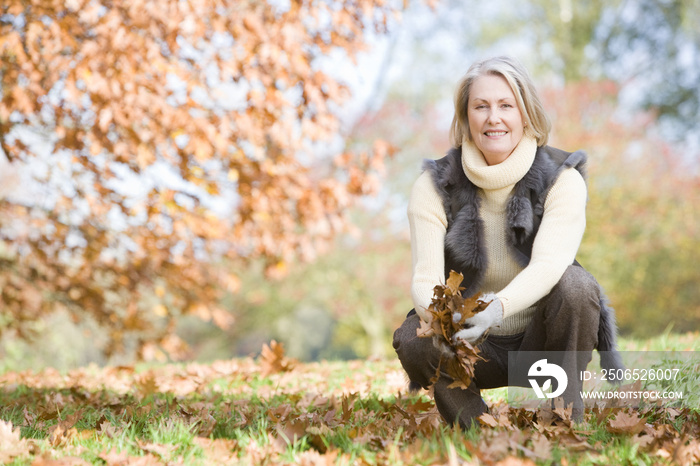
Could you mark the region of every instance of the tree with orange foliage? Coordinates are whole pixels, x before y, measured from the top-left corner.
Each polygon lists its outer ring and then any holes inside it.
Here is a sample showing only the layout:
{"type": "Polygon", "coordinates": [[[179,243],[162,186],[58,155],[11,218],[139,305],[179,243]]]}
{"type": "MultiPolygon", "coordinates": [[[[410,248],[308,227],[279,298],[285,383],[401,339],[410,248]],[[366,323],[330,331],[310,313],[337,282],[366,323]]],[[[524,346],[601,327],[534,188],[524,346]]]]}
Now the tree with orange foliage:
{"type": "Polygon", "coordinates": [[[77,322],[90,318],[109,331],[108,355],[124,349],[126,334],[134,335],[142,358],[159,351],[182,357],[184,347],[174,331],[178,316],[191,313],[226,327],[233,315],[218,305],[223,294],[239,290],[239,280],[231,265],[263,259],[269,276],[281,275],[292,260],[311,259],[348,225],[345,211],[359,197],[373,192],[389,146],[378,141],[369,153],[354,154],[340,150],[320,152],[318,147],[330,147],[340,130],[338,110],[349,96],[349,89],[323,69],[321,60],[339,52],[351,59],[365,46],[365,28],[385,32],[401,8],[390,1],[346,0],[327,2],[293,0],[286,6],[251,0],[112,0],[8,1],[0,8],[0,147],[17,172],[33,175],[0,202],[0,333],[12,331],[26,338],[29,325],[61,307],[77,322]]]}

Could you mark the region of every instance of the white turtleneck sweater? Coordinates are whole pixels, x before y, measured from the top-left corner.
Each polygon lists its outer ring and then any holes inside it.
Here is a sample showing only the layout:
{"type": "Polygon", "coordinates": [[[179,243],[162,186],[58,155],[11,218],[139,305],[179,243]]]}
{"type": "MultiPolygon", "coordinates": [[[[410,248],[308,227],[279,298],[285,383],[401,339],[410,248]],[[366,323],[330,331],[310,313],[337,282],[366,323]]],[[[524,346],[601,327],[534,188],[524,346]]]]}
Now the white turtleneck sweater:
{"type": "MultiPolygon", "coordinates": [[[[535,139],[525,135],[511,155],[502,163],[490,166],[473,143],[465,141],[462,146],[462,166],[467,177],[479,188],[478,193],[481,199],[480,215],[484,223],[484,236],[487,255],[487,267],[481,292],[494,292],[503,304],[504,320],[500,328],[491,329],[490,334],[510,335],[524,331],[535,311],[535,303],[548,294],[574,259],[585,229],[586,184],[576,168],[567,168],[560,175],[546,197],[543,218],[534,242],[530,263],[524,268],[511,256],[506,236],[506,208],[509,197],[515,185],[529,170],[534,160],[537,147],[535,139]]],[[[436,285],[445,283],[444,264],[444,243],[447,221],[442,201],[434,186],[429,172],[424,172],[413,185],[408,208],[413,263],[412,296],[417,313],[424,319],[436,285]]]]}

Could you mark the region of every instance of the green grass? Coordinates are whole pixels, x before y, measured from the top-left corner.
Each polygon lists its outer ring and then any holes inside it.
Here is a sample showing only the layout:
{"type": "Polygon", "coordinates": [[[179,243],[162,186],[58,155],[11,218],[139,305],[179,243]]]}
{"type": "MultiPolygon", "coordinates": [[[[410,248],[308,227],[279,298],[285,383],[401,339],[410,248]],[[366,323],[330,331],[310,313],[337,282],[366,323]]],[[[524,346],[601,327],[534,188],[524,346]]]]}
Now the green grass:
{"type": "MultiPolygon", "coordinates": [[[[0,374],[0,419],[19,429],[20,441],[0,428],[0,460],[19,465],[30,464],[38,458],[79,458],[92,464],[106,464],[146,456],[154,463],[209,464],[291,464],[324,456],[336,464],[447,464],[461,461],[493,463],[510,458],[542,464],[672,464],[679,458],[693,459],[700,424],[697,405],[673,410],[649,406],[636,409],[613,410],[603,415],[588,413],[585,422],[577,425],[556,414],[510,409],[502,403],[505,388],[484,392],[494,418],[503,420],[503,427],[475,426],[467,430],[448,427],[440,419],[428,394],[409,395],[404,392],[405,381],[397,360],[302,363],[290,371],[265,375],[261,363],[247,359],[202,365],[190,364],[77,370],[61,374],[54,371],[0,374]],[[613,433],[610,424],[622,412],[643,418],[646,425],[641,433],[613,433]]],[[[621,340],[622,350],[698,350],[698,335],[674,335],[668,332],[653,340],[621,340]]],[[[700,384],[697,367],[688,367],[680,386],[691,394],[700,384]]]]}

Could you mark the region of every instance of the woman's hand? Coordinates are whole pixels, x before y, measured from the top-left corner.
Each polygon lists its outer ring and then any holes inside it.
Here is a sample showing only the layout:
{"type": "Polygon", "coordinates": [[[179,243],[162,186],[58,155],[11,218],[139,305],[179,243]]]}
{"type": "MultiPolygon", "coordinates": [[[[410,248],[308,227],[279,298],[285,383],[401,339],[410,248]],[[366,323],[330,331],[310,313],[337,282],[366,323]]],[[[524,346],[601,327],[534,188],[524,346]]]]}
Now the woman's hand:
{"type": "Polygon", "coordinates": [[[482,311],[464,321],[464,325],[469,327],[456,332],[453,337],[455,339],[461,339],[467,341],[473,345],[481,339],[486,331],[495,326],[500,326],[503,321],[503,307],[501,301],[492,293],[488,293],[481,296],[478,300],[491,303],[482,311]]]}

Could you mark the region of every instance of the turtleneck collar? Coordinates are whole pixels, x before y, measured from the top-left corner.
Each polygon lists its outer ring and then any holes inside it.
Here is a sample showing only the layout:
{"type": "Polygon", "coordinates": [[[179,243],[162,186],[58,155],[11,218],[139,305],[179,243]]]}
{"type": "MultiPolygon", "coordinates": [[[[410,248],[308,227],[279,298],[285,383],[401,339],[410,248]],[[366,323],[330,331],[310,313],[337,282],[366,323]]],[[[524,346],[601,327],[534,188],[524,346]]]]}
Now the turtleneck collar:
{"type": "Polygon", "coordinates": [[[537,147],[536,139],[529,135],[524,135],[509,157],[498,165],[489,166],[480,150],[471,141],[465,140],[462,144],[462,165],[467,178],[477,186],[485,190],[497,190],[513,185],[523,178],[533,164],[537,147]]]}

